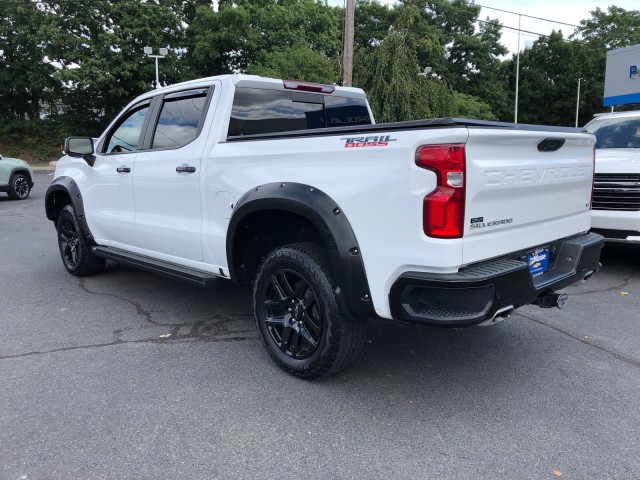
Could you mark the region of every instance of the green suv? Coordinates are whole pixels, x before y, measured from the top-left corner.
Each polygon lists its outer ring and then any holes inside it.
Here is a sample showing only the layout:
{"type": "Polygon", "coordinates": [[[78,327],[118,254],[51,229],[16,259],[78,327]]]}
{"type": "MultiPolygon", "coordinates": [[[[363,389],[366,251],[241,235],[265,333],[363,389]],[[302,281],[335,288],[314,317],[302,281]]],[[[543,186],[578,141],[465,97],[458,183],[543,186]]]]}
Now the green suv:
{"type": "Polygon", "coordinates": [[[26,162],[22,160],[13,158],[3,158],[0,154],[0,192],[6,192],[12,200],[23,200],[28,197],[34,184],[33,179],[33,171],[30,165],[26,162]]]}

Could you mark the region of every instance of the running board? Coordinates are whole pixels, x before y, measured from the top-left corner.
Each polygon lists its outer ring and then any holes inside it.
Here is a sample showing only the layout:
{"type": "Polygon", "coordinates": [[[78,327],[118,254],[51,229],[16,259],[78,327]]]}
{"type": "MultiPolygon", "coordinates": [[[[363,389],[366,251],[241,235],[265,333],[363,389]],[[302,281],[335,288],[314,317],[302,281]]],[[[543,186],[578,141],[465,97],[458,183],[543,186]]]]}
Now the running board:
{"type": "Polygon", "coordinates": [[[215,274],[177,265],[167,262],[109,247],[100,246],[96,246],[91,248],[94,255],[150,272],[156,273],[203,287],[206,287],[214,282],[218,278],[215,274]]]}

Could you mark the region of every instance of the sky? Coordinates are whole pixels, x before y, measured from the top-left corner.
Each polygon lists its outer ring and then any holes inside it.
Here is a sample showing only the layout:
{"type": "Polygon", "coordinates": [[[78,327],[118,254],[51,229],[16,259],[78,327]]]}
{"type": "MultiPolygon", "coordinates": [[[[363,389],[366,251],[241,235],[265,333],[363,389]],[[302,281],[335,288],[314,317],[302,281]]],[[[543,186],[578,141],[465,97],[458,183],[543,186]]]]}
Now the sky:
{"type": "MultiPolygon", "coordinates": [[[[580,20],[590,18],[590,12],[599,7],[606,12],[609,5],[615,5],[627,10],[640,9],[640,2],[636,0],[597,1],[583,0],[476,0],[475,3],[484,7],[490,7],[575,25],[579,25],[580,20]]],[[[486,17],[497,18],[503,26],[512,28],[503,28],[502,43],[513,53],[517,52],[518,46],[518,30],[512,30],[518,28],[518,15],[506,13],[486,8],[482,8],[479,19],[486,19],[486,17]]],[[[571,26],[529,18],[522,16],[520,29],[547,35],[553,30],[562,29],[565,39],[576,29],[571,26]]],[[[531,45],[538,36],[529,33],[521,32],[520,49],[531,45]]],[[[329,5],[344,5],[344,0],[329,0],[329,5]]],[[[396,0],[378,0],[379,2],[391,5],[395,4],[396,0]]]]}
{"type": "MultiPolygon", "coordinates": [[[[589,12],[594,10],[598,7],[605,12],[611,4],[627,10],[640,9],[640,3],[636,0],[618,0],[614,2],[605,2],[578,0],[479,0],[474,3],[486,7],[491,7],[495,8],[575,25],[579,25],[580,21],[591,17],[589,12]]],[[[565,38],[574,32],[575,28],[571,26],[521,16],[521,29],[529,31],[548,35],[553,30],[562,30],[565,38]]],[[[505,26],[518,28],[518,15],[506,13],[483,7],[479,19],[488,17],[497,18],[505,26]]],[[[518,46],[518,32],[514,30],[503,28],[502,42],[511,52],[516,53],[518,46]]],[[[521,32],[520,48],[524,48],[531,45],[539,36],[521,32]]]]}

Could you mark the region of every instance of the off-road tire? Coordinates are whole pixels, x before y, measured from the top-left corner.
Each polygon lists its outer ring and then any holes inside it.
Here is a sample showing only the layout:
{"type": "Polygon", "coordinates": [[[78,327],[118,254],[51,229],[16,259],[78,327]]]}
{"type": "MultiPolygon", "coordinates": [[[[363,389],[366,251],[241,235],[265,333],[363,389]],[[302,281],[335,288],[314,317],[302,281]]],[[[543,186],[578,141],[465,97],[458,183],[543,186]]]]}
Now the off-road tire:
{"type": "Polygon", "coordinates": [[[366,324],[364,320],[353,316],[342,308],[336,294],[336,285],[326,251],[314,243],[298,243],[275,249],[264,258],[258,270],[253,290],[253,307],[257,330],[268,353],[276,364],[288,373],[304,379],[313,379],[337,373],[353,362],[361,351],[366,338],[366,324]]]}
{"type": "Polygon", "coordinates": [[[9,197],[14,200],[25,200],[29,196],[31,189],[30,180],[26,174],[20,173],[16,173],[11,177],[10,181],[8,193],[9,197]]]}
{"type": "Polygon", "coordinates": [[[75,211],[71,205],[66,205],[61,210],[56,223],[58,243],[62,260],[67,271],[73,275],[81,277],[99,273],[104,269],[106,260],[92,254],[90,245],[85,240],[82,236],[81,232],[75,211]]]}

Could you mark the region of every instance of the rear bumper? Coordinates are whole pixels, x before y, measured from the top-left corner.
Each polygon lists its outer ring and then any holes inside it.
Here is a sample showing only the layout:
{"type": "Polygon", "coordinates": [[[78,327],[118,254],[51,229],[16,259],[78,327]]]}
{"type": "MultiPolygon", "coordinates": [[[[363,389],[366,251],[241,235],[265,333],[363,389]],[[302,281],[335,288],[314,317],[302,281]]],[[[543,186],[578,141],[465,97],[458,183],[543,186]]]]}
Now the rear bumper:
{"type": "Polygon", "coordinates": [[[542,296],[578,282],[598,270],[600,254],[605,239],[594,232],[558,241],[550,245],[551,258],[548,271],[535,277],[531,277],[525,251],[470,266],[454,274],[436,274],[416,272],[406,272],[397,279],[390,290],[389,299],[393,317],[398,320],[419,323],[450,326],[474,325],[493,318],[500,312],[532,303],[542,296]]]}

